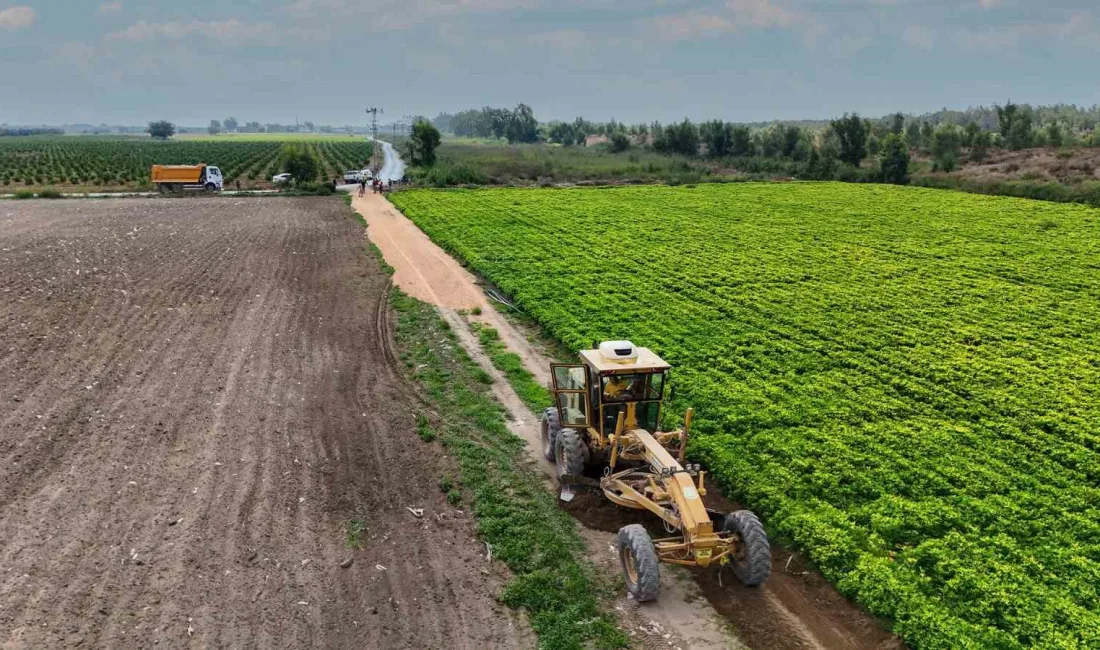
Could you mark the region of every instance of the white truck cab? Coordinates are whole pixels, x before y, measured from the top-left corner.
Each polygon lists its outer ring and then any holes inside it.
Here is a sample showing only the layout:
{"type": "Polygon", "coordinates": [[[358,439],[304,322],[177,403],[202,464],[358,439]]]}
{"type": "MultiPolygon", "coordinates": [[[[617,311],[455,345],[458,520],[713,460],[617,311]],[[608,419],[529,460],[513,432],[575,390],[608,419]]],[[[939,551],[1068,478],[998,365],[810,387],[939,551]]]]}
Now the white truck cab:
{"type": "Polygon", "coordinates": [[[223,191],[223,176],[219,168],[214,166],[207,166],[205,169],[205,178],[203,182],[204,189],[210,190],[223,191]]]}

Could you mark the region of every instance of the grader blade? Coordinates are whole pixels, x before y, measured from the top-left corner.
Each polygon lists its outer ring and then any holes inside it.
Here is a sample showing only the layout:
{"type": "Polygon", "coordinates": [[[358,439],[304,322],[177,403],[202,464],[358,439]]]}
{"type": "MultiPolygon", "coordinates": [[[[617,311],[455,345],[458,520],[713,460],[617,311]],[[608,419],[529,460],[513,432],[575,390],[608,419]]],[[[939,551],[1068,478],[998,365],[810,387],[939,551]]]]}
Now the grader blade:
{"type": "Polygon", "coordinates": [[[559,482],[561,486],[560,499],[565,502],[571,502],[575,497],[577,491],[582,491],[586,490],[601,493],[603,492],[599,481],[580,475],[565,474],[559,477],[559,482]]]}

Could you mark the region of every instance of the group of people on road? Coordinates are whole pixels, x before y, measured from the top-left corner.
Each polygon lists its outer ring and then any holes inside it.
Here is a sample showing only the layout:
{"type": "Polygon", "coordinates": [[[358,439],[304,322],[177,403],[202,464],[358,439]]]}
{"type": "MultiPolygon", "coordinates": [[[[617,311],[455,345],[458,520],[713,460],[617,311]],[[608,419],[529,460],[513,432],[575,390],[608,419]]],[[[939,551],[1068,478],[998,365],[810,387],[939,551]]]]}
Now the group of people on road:
{"type": "MultiPolygon", "coordinates": [[[[393,183],[392,180],[387,182],[380,179],[370,179],[372,189],[372,193],[382,193],[388,190],[392,190],[393,183]]],[[[365,196],[367,183],[368,179],[364,178],[360,180],[359,187],[359,196],[361,197],[365,196]]]]}
{"type": "MultiPolygon", "coordinates": [[[[365,197],[368,180],[371,182],[372,193],[382,193],[392,190],[395,183],[392,179],[386,181],[379,179],[373,179],[361,178],[359,182],[359,188],[358,197],[365,197]]],[[[338,183],[338,178],[334,178],[332,182],[334,192],[338,183]]],[[[407,176],[396,182],[399,183],[408,183],[407,176]]]]}

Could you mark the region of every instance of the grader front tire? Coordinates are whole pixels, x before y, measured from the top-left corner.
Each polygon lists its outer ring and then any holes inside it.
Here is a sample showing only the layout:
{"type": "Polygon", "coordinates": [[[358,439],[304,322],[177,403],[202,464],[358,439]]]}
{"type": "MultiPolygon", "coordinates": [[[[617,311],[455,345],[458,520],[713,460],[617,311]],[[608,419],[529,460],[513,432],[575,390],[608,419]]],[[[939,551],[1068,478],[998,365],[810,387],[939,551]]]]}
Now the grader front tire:
{"type": "Polygon", "coordinates": [[[646,602],[656,600],[659,594],[660,584],[659,561],[652,540],[643,525],[631,524],[620,529],[617,536],[617,543],[622,571],[628,590],[638,602],[646,602]]]}
{"type": "Polygon", "coordinates": [[[771,562],[770,544],[763,526],[755,514],[747,510],[739,510],[726,515],[723,527],[725,532],[733,533],[740,538],[740,545],[730,565],[738,578],[747,586],[759,586],[770,576],[771,562]]]}
{"type": "Polygon", "coordinates": [[[558,476],[571,475],[582,475],[589,458],[589,448],[577,431],[570,429],[565,429],[558,432],[556,436],[555,455],[558,476]]]}
{"type": "Polygon", "coordinates": [[[546,408],[541,419],[541,429],[540,434],[542,445],[542,451],[545,458],[551,462],[555,462],[556,456],[555,452],[557,435],[560,429],[559,416],[558,412],[556,408],[546,408]]]}

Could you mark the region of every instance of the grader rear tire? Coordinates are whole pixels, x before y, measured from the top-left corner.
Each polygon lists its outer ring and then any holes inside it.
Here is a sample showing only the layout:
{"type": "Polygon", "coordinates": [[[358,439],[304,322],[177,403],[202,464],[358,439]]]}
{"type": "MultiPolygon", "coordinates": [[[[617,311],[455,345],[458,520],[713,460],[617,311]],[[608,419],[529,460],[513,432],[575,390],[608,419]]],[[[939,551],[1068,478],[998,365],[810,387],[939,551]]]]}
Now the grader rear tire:
{"type": "Polygon", "coordinates": [[[617,543],[621,566],[628,591],[639,602],[655,601],[659,594],[660,584],[659,561],[652,540],[643,525],[631,524],[620,529],[617,536],[617,543]]]}
{"type": "Polygon", "coordinates": [[[556,457],[555,451],[557,434],[559,433],[560,427],[558,410],[555,408],[548,408],[544,410],[541,420],[541,429],[540,434],[542,445],[542,452],[547,461],[554,462],[556,457]]]}
{"type": "Polygon", "coordinates": [[[577,431],[570,429],[563,429],[557,433],[555,443],[556,470],[559,477],[566,475],[582,475],[589,459],[589,448],[577,431]]]}
{"type": "Polygon", "coordinates": [[[724,521],[723,530],[737,535],[740,539],[740,545],[730,564],[736,576],[747,586],[759,586],[770,576],[771,560],[770,544],[761,522],[750,510],[740,510],[728,514],[724,521]]]}

